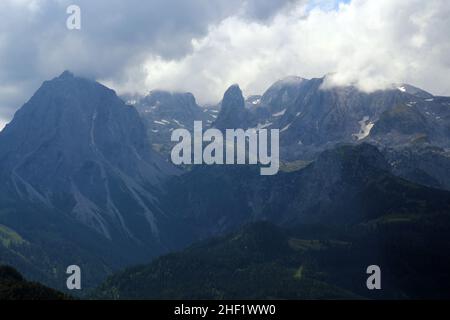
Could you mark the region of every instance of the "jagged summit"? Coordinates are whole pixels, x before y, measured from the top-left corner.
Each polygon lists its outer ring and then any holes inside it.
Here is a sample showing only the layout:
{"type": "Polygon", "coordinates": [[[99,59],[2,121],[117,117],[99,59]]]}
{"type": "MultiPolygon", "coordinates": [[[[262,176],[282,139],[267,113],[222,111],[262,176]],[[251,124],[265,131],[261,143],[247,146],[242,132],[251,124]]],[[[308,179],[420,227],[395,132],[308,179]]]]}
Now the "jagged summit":
{"type": "Polygon", "coordinates": [[[285,78],[278,81],[271,85],[261,97],[261,104],[267,108],[273,114],[282,111],[287,103],[294,100],[303,86],[309,81],[305,79],[297,76],[289,76],[285,78]]]}
{"type": "Polygon", "coordinates": [[[434,98],[432,94],[426,91],[411,85],[402,83],[403,84],[394,84],[392,85],[392,89],[396,89],[404,93],[411,94],[411,95],[425,99],[429,99],[434,98]]]}
{"type": "Polygon", "coordinates": [[[66,70],[61,73],[61,75],[57,78],[62,79],[74,78],[75,77],[74,73],[70,72],[72,71],[66,70]]]}
{"type": "Polygon", "coordinates": [[[233,89],[231,90],[237,90],[237,89],[241,90],[239,84],[237,83],[233,83],[235,84],[230,85],[227,90],[233,89]]]}
{"type": "Polygon", "coordinates": [[[175,109],[172,111],[179,111],[178,106],[190,109],[194,109],[198,106],[195,98],[193,94],[189,92],[173,92],[162,90],[157,89],[149,92],[149,94],[141,99],[139,104],[144,108],[149,108],[153,107],[164,106],[164,108],[170,108],[175,109]]]}
{"type": "Polygon", "coordinates": [[[192,130],[194,121],[202,121],[205,127],[211,124],[216,117],[215,112],[211,112],[209,109],[200,107],[197,103],[193,94],[189,92],[173,92],[161,90],[152,90],[147,96],[136,99],[134,104],[145,124],[150,141],[154,149],[165,156],[169,156],[172,148],[171,137],[173,130],[180,128],[192,130]]]}
{"type": "Polygon", "coordinates": [[[290,75],[276,82],[275,83],[274,85],[278,84],[280,85],[284,84],[285,85],[293,85],[298,84],[304,81],[307,81],[308,79],[298,76],[290,75]]]}
{"type": "Polygon", "coordinates": [[[158,217],[161,213],[155,200],[154,193],[165,179],[178,171],[152,150],[143,124],[136,109],[126,105],[112,90],[97,82],[83,78],[74,76],[69,72],[64,72],[61,76],[45,82],[32,97],[15,115],[11,123],[0,135],[0,174],[4,179],[3,194],[9,193],[11,199],[17,198],[21,202],[36,202],[50,209],[56,209],[112,240],[123,237],[144,242],[159,239],[159,228],[158,217]],[[146,225],[147,231],[141,229],[146,225]]]}
{"type": "Polygon", "coordinates": [[[228,88],[224,94],[222,102],[222,109],[234,108],[242,108],[245,106],[245,102],[242,91],[241,90],[238,84],[233,84],[228,88]]]}
{"type": "Polygon", "coordinates": [[[214,127],[224,130],[230,128],[244,128],[248,126],[248,122],[249,112],[245,107],[245,100],[243,96],[242,92],[240,88],[236,83],[228,88],[224,94],[221,104],[221,109],[216,121],[214,123],[214,127]]]}
{"type": "Polygon", "coordinates": [[[36,152],[35,148],[46,142],[59,142],[58,147],[64,149],[64,153],[70,152],[74,153],[93,151],[93,145],[105,150],[107,141],[113,145],[113,141],[139,145],[138,150],[145,144],[145,137],[137,138],[144,129],[135,110],[124,105],[122,101],[116,96],[114,91],[94,81],[73,76],[68,72],[64,72],[61,76],[45,82],[41,86],[27,103],[17,111],[9,126],[4,131],[0,137],[0,144],[3,148],[0,152],[0,156],[9,154],[8,158],[17,157],[36,152]],[[124,129],[134,123],[131,130],[124,129]]]}

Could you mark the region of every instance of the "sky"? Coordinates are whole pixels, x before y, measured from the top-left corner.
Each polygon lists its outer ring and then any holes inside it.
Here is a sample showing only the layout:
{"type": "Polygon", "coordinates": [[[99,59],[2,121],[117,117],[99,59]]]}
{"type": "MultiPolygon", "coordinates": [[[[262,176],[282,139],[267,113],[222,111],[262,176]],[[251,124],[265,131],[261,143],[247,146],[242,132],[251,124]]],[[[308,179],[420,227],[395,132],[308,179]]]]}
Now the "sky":
{"type": "Polygon", "coordinates": [[[147,0],[1,0],[0,6],[0,129],[11,119],[15,111],[29,99],[43,81],[53,78],[66,70],[95,79],[116,90],[119,94],[132,93],[144,94],[154,89],[192,92],[200,103],[217,103],[229,85],[238,83],[246,95],[261,94],[276,80],[292,75],[308,78],[327,76],[327,86],[352,84],[367,92],[385,88],[394,83],[409,83],[440,95],[450,95],[450,0],[345,0],[147,0]],[[68,30],[66,26],[67,6],[77,4],[81,10],[81,30],[68,30]]]}

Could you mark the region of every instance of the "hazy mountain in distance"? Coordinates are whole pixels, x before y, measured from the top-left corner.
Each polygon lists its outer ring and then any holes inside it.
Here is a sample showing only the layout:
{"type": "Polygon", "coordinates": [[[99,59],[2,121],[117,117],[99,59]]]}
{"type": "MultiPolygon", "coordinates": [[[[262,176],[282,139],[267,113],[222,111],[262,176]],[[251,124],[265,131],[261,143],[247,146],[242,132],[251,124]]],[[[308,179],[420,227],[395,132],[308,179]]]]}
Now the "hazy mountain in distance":
{"type": "Polygon", "coordinates": [[[168,211],[178,212],[184,219],[189,218],[198,239],[232,230],[245,223],[266,220],[282,226],[289,226],[306,223],[315,223],[337,225],[360,222],[366,219],[375,219],[382,214],[391,214],[435,212],[440,213],[450,210],[450,192],[429,188],[407,181],[392,174],[390,165],[381,152],[375,147],[368,144],[338,146],[321,153],[315,161],[300,169],[287,172],[280,172],[274,176],[260,176],[258,168],[242,166],[224,166],[198,167],[180,177],[176,177],[170,182],[168,194],[178,194],[177,198],[168,197],[162,201],[168,211]]]}
{"type": "Polygon", "coordinates": [[[221,128],[255,128],[280,129],[281,158],[285,161],[312,161],[323,151],[341,143],[359,144],[366,141],[379,147],[394,167],[397,163],[395,173],[419,183],[426,183],[431,186],[449,189],[450,173],[446,170],[450,165],[450,157],[447,152],[450,146],[450,97],[436,97],[425,91],[407,84],[394,85],[386,90],[380,90],[370,93],[363,92],[352,86],[334,87],[324,87],[326,78],[306,79],[298,77],[288,77],[275,83],[261,96],[250,96],[245,102],[246,109],[242,107],[242,100],[238,91],[234,90],[238,99],[228,99],[226,108],[220,111],[217,123],[221,128]],[[402,170],[395,158],[408,148],[414,156],[414,162],[409,161],[408,169],[402,170]],[[441,148],[439,159],[435,165],[428,166],[430,157],[426,157],[426,152],[415,152],[419,149],[430,150],[434,147],[441,148]],[[419,176],[410,173],[420,171],[419,176]],[[441,181],[434,184],[433,180],[441,181]]]}
{"type": "Polygon", "coordinates": [[[290,103],[297,98],[300,90],[307,80],[303,78],[295,76],[291,76],[280,80],[276,82],[267,89],[262,95],[260,104],[268,108],[270,112],[274,113],[282,111],[284,109],[279,109],[290,103]]]}
{"type": "Polygon", "coordinates": [[[173,130],[180,128],[185,128],[192,132],[194,121],[202,121],[204,128],[208,128],[217,116],[218,111],[212,108],[200,107],[191,93],[187,93],[171,92],[159,90],[155,90],[150,92],[147,96],[135,99],[134,105],[140,114],[146,126],[148,135],[153,148],[166,156],[170,154],[171,147],[175,144],[171,142],[171,135],[173,130]]]}
{"type": "Polygon", "coordinates": [[[446,148],[450,147],[448,136],[450,132],[450,111],[448,99],[434,96],[424,90],[405,84],[394,86],[390,89],[366,93],[352,86],[324,88],[325,78],[306,79],[298,77],[289,77],[276,82],[261,96],[253,96],[247,99],[245,110],[237,89],[226,92],[235,92],[236,99],[227,98],[226,107],[222,109],[216,122],[219,127],[230,127],[280,129],[281,155],[284,160],[313,159],[320,152],[339,143],[356,143],[367,141],[382,146],[399,146],[415,142],[419,139],[424,139],[434,145],[446,148]]]}
{"type": "Polygon", "coordinates": [[[148,131],[155,148],[167,155],[174,143],[170,142],[170,132],[179,127],[191,128],[194,120],[202,120],[205,128],[211,125],[222,130],[229,128],[280,129],[281,156],[284,161],[303,160],[312,160],[322,151],[340,143],[354,143],[369,142],[381,148],[402,147],[423,143],[443,148],[450,148],[450,98],[435,96],[419,88],[406,84],[392,85],[389,89],[366,93],[353,86],[329,87],[324,86],[327,77],[308,79],[294,76],[290,76],[276,82],[263,93],[245,98],[238,85],[232,85],[226,91],[218,109],[209,108],[201,110],[191,93],[171,93],[163,91],[153,91],[146,98],[135,99],[134,103],[147,125],[148,131]]]}
{"type": "MultiPolygon", "coordinates": [[[[177,221],[161,209],[158,199],[164,191],[164,184],[168,177],[178,174],[178,170],[152,150],[143,124],[135,108],[127,105],[117,97],[114,91],[96,82],[75,76],[67,71],[58,77],[44,83],[28,102],[17,112],[12,121],[0,134],[0,175],[3,183],[0,187],[0,223],[24,239],[23,246],[43,251],[48,259],[63,260],[67,265],[95,260],[100,260],[89,271],[103,273],[114,266],[141,261],[168,250],[177,243],[177,237],[172,234],[177,225],[177,221]],[[70,250],[61,249],[66,245],[70,246],[70,250]]],[[[19,245],[14,251],[26,250],[19,245]]]]}

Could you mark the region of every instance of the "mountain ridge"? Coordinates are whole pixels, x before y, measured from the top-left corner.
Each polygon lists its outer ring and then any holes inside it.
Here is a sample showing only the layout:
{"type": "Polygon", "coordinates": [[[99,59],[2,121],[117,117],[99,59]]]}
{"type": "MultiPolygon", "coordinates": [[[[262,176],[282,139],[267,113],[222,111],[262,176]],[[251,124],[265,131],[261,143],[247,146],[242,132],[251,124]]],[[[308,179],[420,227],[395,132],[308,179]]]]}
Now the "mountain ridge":
{"type": "Polygon", "coordinates": [[[265,220],[282,227],[301,224],[352,225],[393,216],[439,215],[450,208],[448,192],[439,189],[450,188],[446,182],[450,163],[446,150],[446,133],[450,99],[443,97],[430,97],[425,91],[407,85],[369,94],[359,92],[354,86],[322,90],[323,78],[311,79],[293,78],[275,83],[265,94],[245,100],[239,86],[231,86],[224,95],[221,109],[201,109],[192,94],[153,91],[132,105],[127,105],[110,89],[96,82],[65,72],[58,77],[46,82],[16,114],[13,121],[0,133],[0,176],[5,183],[0,186],[0,244],[1,262],[14,265],[27,275],[56,287],[64,286],[65,266],[77,263],[85,269],[87,287],[95,286],[106,275],[126,266],[146,262],[160,255],[186,246],[194,241],[229,232],[247,223],[265,220]],[[284,171],[273,177],[260,177],[256,167],[222,166],[199,166],[192,168],[174,168],[166,158],[171,144],[167,140],[174,129],[183,127],[189,129],[194,120],[207,121],[205,126],[280,129],[284,171]]]}
{"type": "Polygon", "coordinates": [[[13,120],[0,134],[0,176],[4,182],[0,187],[0,223],[7,226],[22,236],[27,242],[10,248],[1,248],[8,259],[15,261],[34,274],[30,261],[22,261],[21,254],[33,252],[33,257],[39,257],[41,261],[32,261],[44,269],[53,267],[56,271],[49,274],[46,283],[58,282],[62,285],[66,266],[76,263],[90,270],[86,272],[86,283],[90,284],[100,280],[102,276],[124,264],[141,262],[183,244],[189,236],[179,232],[179,239],[171,235],[171,231],[178,228],[176,219],[161,210],[158,200],[168,177],[179,174],[179,169],[170,164],[151,148],[144,125],[135,108],[128,106],[110,89],[92,80],[77,77],[68,71],[44,83],[33,96],[16,114],[13,120]]]}

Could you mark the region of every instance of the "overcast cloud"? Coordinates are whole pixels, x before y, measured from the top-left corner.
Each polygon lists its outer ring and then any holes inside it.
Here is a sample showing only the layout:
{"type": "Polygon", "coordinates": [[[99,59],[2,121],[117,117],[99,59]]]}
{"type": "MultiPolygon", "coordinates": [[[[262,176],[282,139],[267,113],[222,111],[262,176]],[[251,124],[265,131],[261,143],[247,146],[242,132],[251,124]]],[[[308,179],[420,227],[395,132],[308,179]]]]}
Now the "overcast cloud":
{"type": "Polygon", "coordinates": [[[201,103],[217,102],[229,84],[239,83],[246,94],[262,93],[272,82],[289,75],[319,77],[330,73],[328,85],[353,83],[367,91],[383,88],[392,83],[406,82],[419,86],[436,94],[450,95],[450,42],[447,34],[450,29],[450,2],[446,0],[354,0],[349,3],[330,0],[227,0],[127,0],[68,1],[64,0],[1,0],[0,5],[0,126],[11,118],[14,111],[24,103],[44,80],[54,77],[66,69],[97,79],[121,93],[146,92],[155,88],[193,92],[201,103]],[[82,31],[70,31],[65,28],[66,6],[77,3],[82,9],[82,31]]]}

